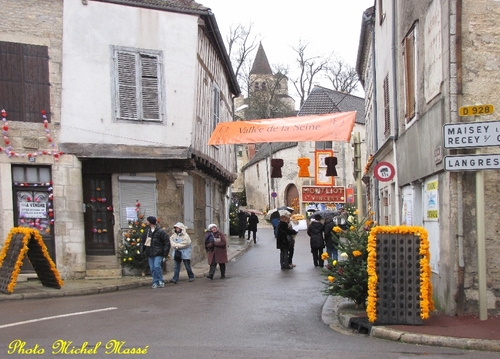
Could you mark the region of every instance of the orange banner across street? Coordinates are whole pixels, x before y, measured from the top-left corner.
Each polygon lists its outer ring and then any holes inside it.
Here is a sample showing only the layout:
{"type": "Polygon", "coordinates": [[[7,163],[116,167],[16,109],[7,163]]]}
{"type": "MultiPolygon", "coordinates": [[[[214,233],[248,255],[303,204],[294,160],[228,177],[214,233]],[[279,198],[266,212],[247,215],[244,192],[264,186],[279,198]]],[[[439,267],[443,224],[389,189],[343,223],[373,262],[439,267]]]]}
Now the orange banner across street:
{"type": "Polygon", "coordinates": [[[349,142],[354,125],[356,116],[356,111],[317,115],[289,117],[285,118],[262,119],[247,121],[224,122],[217,125],[210,138],[208,144],[211,145],[248,143],[320,141],[342,141],[349,142]]]}

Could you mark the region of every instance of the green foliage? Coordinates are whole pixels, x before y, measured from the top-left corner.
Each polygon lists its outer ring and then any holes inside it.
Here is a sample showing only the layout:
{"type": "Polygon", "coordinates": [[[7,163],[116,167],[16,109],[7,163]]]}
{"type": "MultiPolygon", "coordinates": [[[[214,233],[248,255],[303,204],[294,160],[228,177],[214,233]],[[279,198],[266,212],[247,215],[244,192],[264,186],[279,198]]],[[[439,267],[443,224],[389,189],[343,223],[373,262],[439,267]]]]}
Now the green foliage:
{"type": "Polygon", "coordinates": [[[137,269],[144,272],[148,266],[148,260],[145,254],[140,253],[140,246],[141,236],[143,233],[146,226],[143,222],[144,215],[138,212],[138,218],[134,221],[129,221],[129,229],[124,233],[121,245],[118,250],[118,255],[121,265],[133,269],[137,269]]]}
{"type": "MultiPolygon", "coordinates": [[[[368,295],[368,285],[367,262],[368,253],[367,248],[368,237],[373,221],[367,218],[358,223],[356,216],[356,211],[350,212],[347,208],[346,210],[351,217],[350,229],[342,230],[338,227],[334,227],[334,234],[340,237],[340,242],[338,247],[340,255],[338,261],[333,261],[329,258],[324,273],[327,278],[325,285],[324,294],[331,295],[341,296],[352,300],[358,305],[364,305],[368,295]]],[[[326,252],[322,256],[327,257],[326,252]]]]}
{"type": "Polygon", "coordinates": [[[238,233],[238,208],[234,202],[231,202],[230,207],[229,213],[230,227],[230,235],[237,235],[238,233]]]}
{"type": "Polygon", "coordinates": [[[241,192],[234,192],[233,194],[233,198],[236,198],[238,202],[239,206],[247,206],[246,190],[245,189],[241,192]]]}

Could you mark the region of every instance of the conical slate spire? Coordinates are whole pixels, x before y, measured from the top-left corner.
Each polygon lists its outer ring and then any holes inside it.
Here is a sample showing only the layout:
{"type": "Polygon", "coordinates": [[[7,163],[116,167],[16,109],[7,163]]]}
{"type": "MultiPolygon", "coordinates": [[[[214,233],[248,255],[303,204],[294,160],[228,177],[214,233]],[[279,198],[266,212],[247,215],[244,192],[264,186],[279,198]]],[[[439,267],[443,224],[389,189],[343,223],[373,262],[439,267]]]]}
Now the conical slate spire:
{"type": "Polygon", "coordinates": [[[260,43],[250,74],[253,75],[272,75],[272,72],[271,67],[268,60],[265,52],[263,48],[262,43],[260,43]]]}

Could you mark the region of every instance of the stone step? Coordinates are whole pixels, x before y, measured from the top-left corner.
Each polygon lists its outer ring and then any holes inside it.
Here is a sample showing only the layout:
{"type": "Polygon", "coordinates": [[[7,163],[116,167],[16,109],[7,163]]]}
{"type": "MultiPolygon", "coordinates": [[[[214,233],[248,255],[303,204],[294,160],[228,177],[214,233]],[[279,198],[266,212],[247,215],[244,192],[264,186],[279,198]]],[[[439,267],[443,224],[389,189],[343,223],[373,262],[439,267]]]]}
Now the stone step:
{"type": "Polygon", "coordinates": [[[87,255],[86,258],[87,262],[117,262],[118,260],[117,256],[113,255],[103,256],[99,256],[87,255]]]}
{"type": "Polygon", "coordinates": [[[97,278],[102,279],[113,279],[122,278],[122,271],[121,266],[120,268],[112,269],[87,269],[85,278],[88,279],[93,279],[97,278]]]}
{"type": "Polygon", "coordinates": [[[121,266],[116,256],[87,256],[87,260],[86,265],[87,270],[96,270],[117,269],[121,269],[121,266]]]}

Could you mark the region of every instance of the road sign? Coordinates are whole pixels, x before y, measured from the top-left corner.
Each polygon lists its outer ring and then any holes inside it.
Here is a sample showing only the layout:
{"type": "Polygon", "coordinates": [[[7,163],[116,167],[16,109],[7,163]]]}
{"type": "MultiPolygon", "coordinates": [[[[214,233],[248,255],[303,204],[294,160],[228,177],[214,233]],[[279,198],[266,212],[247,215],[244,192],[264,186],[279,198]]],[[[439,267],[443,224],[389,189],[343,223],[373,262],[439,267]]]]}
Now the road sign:
{"type": "Polygon", "coordinates": [[[500,146],[500,121],[489,121],[487,122],[450,123],[443,126],[444,148],[464,148],[475,147],[500,146]]]}
{"type": "Polygon", "coordinates": [[[446,156],[444,160],[444,167],[446,171],[472,171],[485,170],[500,169],[500,154],[472,154],[470,155],[446,156]]]}
{"type": "Polygon", "coordinates": [[[395,170],[392,164],[388,162],[379,162],[374,168],[374,175],[377,180],[384,182],[390,181],[394,178],[395,174],[395,170]]]}
{"type": "Polygon", "coordinates": [[[494,111],[494,106],[490,104],[485,104],[487,105],[464,106],[460,107],[459,110],[459,115],[463,117],[464,116],[491,115],[494,111]]]}

